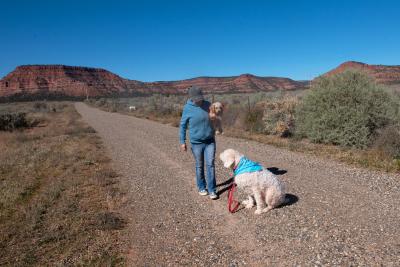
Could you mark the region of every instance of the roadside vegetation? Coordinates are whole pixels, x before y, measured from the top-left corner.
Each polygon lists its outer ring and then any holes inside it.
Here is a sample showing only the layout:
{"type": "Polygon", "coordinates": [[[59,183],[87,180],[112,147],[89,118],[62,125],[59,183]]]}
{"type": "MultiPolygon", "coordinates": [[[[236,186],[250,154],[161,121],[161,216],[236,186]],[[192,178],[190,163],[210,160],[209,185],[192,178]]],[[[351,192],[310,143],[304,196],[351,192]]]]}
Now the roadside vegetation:
{"type": "Polygon", "coordinates": [[[26,103],[0,104],[0,266],[116,266],[124,264],[123,251],[124,245],[120,236],[126,222],[120,211],[123,192],[119,186],[117,175],[111,168],[110,160],[106,155],[101,141],[94,130],[81,121],[80,116],[75,110],[72,103],[62,102],[32,102],[26,103]]]}
{"type": "MultiPolygon", "coordinates": [[[[225,104],[225,111],[223,117],[223,122],[226,136],[251,139],[296,151],[304,152],[364,167],[394,172],[400,172],[400,93],[376,84],[366,73],[350,70],[340,74],[316,79],[308,90],[287,92],[278,91],[266,93],[262,92],[251,94],[208,95],[207,99],[211,101],[219,101],[225,104]]],[[[107,111],[122,113],[178,126],[183,106],[187,100],[186,96],[170,96],[154,95],[146,97],[103,99],[92,99],[86,102],[107,111]]]]}

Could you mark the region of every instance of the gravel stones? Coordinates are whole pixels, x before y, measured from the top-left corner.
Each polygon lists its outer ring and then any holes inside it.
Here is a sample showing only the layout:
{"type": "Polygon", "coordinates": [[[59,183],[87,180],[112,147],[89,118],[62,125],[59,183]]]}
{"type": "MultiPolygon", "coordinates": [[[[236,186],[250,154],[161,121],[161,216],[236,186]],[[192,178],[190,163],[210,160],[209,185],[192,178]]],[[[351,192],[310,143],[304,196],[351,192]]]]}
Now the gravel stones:
{"type": "MultiPolygon", "coordinates": [[[[76,107],[83,117],[101,136],[114,161],[114,168],[121,176],[121,181],[128,190],[126,213],[130,222],[124,231],[131,247],[130,264],[137,266],[174,266],[178,265],[215,266],[241,266],[245,265],[282,266],[326,266],[373,265],[396,266],[400,261],[400,238],[398,233],[400,217],[399,201],[400,175],[377,172],[352,167],[339,163],[250,141],[218,136],[216,166],[217,184],[227,180],[231,175],[222,165],[217,156],[225,148],[233,148],[265,166],[288,171],[279,177],[285,182],[293,200],[291,204],[258,216],[254,215],[254,210],[241,209],[236,214],[228,214],[225,190],[217,202],[198,195],[195,185],[194,161],[190,153],[179,152],[178,129],[167,125],[123,115],[104,112],[77,102],[76,107]]],[[[245,197],[239,190],[235,197],[240,199],[245,197]]]]}

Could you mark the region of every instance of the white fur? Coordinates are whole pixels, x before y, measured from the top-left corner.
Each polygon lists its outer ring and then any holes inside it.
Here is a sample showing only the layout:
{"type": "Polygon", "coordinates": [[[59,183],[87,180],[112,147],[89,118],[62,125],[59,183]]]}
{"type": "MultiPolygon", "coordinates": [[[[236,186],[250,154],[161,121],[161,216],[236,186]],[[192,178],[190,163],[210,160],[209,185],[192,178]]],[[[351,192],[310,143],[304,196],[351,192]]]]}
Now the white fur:
{"type": "Polygon", "coordinates": [[[209,113],[209,117],[211,121],[213,129],[215,130],[216,134],[221,134],[223,133],[222,124],[222,116],[224,108],[223,104],[219,102],[214,102],[210,107],[209,113]]]}
{"type": "MultiPolygon", "coordinates": [[[[260,214],[268,211],[282,205],[285,201],[285,185],[280,181],[276,175],[265,169],[261,171],[247,173],[243,173],[238,175],[234,178],[234,182],[237,184],[238,188],[245,190],[249,195],[247,200],[242,201],[242,204],[247,208],[251,208],[256,204],[256,209],[255,214],[260,214]]],[[[234,169],[238,164],[243,155],[237,151],[232,149],[227,149],[220,154],[220,159],[224,162],[224,167],[234,169]]]]}
{"type": "Polygon", "coordinates": [[[136,106],[129,106],[129,111],[135,111],[136,110],[136,106]]]}

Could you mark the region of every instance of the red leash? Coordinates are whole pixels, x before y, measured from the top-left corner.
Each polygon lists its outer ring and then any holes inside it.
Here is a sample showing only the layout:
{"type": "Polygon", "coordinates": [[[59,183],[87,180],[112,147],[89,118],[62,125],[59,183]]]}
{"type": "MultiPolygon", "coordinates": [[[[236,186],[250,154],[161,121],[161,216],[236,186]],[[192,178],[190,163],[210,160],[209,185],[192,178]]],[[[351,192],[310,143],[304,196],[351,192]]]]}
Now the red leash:
{"type": "Polygon", "coordinates": [[[234,200],[234,196],[233,195],[235,190],[236,184],[233,182],[230,187],[228,193],[228,209],[230,213],[235,213],[237,210],[240,204],[238,201],[234,200]]]}

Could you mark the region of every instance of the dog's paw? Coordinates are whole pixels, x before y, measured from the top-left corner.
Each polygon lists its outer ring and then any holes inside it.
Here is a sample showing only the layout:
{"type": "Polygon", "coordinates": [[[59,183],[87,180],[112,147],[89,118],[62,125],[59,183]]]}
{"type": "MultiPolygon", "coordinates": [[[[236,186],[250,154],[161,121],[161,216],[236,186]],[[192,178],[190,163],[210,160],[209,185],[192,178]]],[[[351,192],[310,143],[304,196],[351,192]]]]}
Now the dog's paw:
{"type": "Polygon", "coordinates": [[[269,211],[273,209],[271,207],[267,207],[263,209],[262,208],[262,213],[268,212],[269,211]]]}
{"type": "Polygon", "coordinates": [[[252,209],[250,208],[254,207],[254,203],[252,201],[246,200],[242,202],[242,205],[244,205],[246,209],[252,209]]]}
{"type": "Polygon", "coordinates": [[[260,214],[265,213],[271,210],[273,208],[267,207],[266,208],[262,208],[261,210],[261,208],[257,208],[257,211],[256,209],[255,214],[259,215],[260,214]]]}
{"type": "Polygon", "coordinates": [[[245,207],[246,209],[250,209],[254,207],[254,205],[252,204],[249,204],[245,205],[245,207]]]}
{"type": "Polygon", "coordinates": [[[254,213],[257,215],[259,215],[263,213],[263,210],[261,209],[257,209],[254,213]]]}

